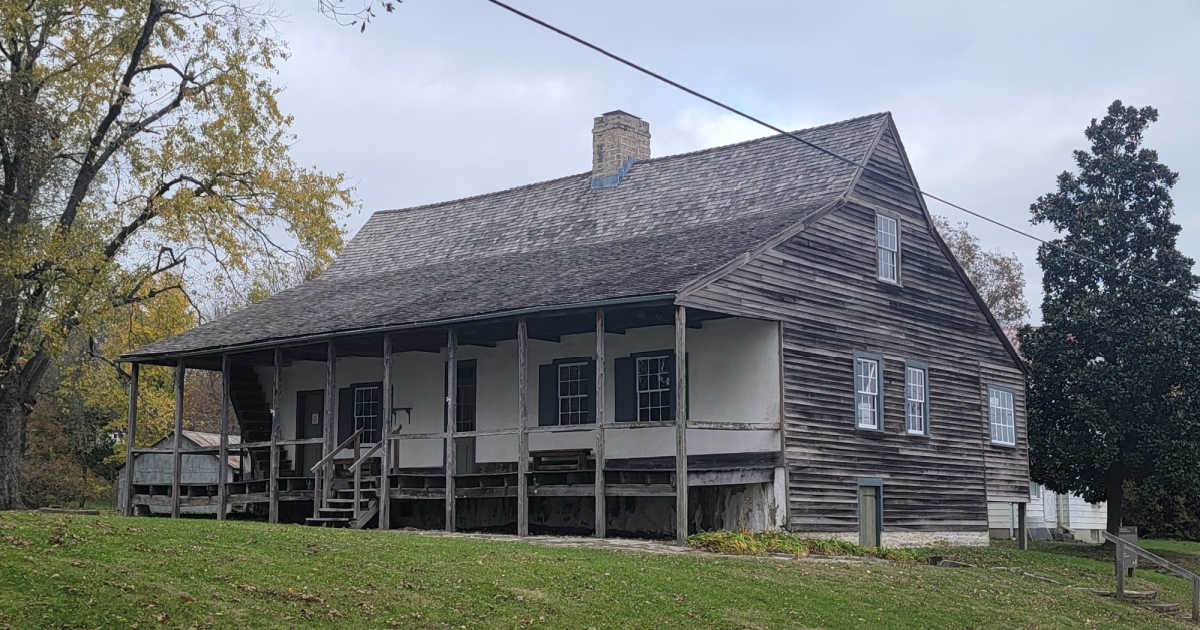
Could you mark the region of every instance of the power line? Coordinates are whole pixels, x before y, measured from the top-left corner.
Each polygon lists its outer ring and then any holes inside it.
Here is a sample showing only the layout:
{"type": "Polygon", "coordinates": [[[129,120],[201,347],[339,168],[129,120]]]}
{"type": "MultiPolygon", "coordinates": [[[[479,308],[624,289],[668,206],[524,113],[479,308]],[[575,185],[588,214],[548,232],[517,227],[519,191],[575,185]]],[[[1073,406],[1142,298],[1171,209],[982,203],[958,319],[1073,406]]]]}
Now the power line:
{"type": "MultiPolygon", "coordinates": [[[[892,175],[870,168],[865,164],[837,153],[803,138],[796,133],[781,128],[671,79],[534,16],[513,7],[499,0],[487,0],[493,4],[529,21],[681,91],[794,140],[822,153],[863,170],[869,170],[885,178],[895,180],[892,175]]],[[[1022,230],[918,188],[921,195],[1024,237],[1054,248],[1062,252],[1113,270],[1122,271],[1119,266],[1080,253],[1022,230]]],[[[1153,279],[1124,271],[1130,276],[1146,283],[1182,293],[1190,298],[1200,300],[1200,296],[1153,279]]],[[[903,185],[914,185],[906,181],[903,185]]]]}

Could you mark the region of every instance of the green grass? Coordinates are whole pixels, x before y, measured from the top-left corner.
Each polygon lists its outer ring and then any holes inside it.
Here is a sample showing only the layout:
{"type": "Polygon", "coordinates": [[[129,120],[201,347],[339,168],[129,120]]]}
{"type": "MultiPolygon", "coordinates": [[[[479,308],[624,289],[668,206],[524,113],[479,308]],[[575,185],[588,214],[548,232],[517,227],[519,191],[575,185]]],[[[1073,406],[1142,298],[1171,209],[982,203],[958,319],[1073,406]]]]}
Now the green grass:
{"type": "MultiPolygon", "coordinates": [[[[1047,550],[1021,552],[1011,548],[939,549],[937,554],[977,564],[977,568],[953,569],[898,562],[872,563],[687,555],[659,555],[428,536],[399,532],[330,530],[250,522],[185,519],[66,516],[28,512],[0,513],[0,628],[314,627],[359,628],[864,628],[1030,628],[1034,627],[1163,628],[1177,623],[1135,607],[1066,586],[1111,587],[1110,566],[1096,558],[1047,550]],[[1064,583],[1048,584],[999,567],[1017,567],[1064,583]]],[[[1183,602],[1182,580],[1141,571],[1129,588],[1160,587],[1164,598],[1183,602]]]]}

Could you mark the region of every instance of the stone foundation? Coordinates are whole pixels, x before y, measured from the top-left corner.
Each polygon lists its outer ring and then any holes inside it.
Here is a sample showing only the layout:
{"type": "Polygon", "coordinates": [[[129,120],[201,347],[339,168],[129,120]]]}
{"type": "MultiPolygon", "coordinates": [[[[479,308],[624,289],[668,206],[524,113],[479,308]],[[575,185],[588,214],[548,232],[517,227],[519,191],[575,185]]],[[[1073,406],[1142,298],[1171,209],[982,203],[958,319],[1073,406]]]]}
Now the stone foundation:
{"type": "MultiPolygon", "coordinates": [[[[988,532],[984,531],[972,532],[952,532],[890,531],[884,530],[882,534],[881,542],[883,547],[894,548],[944,546],[988,546],[990,541],[988,532]]],[[[854,543],[858,543],[858,532],[794,532],[800,535],[813,538],[841,540],[854,543]]]]}

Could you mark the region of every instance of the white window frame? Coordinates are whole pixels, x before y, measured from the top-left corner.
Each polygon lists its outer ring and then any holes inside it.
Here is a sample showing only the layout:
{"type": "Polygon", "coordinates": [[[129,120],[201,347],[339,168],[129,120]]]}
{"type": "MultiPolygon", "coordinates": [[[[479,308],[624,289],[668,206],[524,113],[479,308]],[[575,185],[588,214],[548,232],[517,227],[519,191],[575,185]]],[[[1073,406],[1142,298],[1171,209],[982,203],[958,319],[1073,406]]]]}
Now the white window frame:
{"type": "Polygon", "coordinates": [[[905,366],[905,413],[906,433],[916,435],[929,435],[929,389],[928,366],[921,362],[908,360],[905,366]]]}
{"type": "Polygon", "coordinates": [[[883,360],[881,355],[866,353],[856,353],[854,357],[853,387],[854,391],[854,407],[855,425],[858,429],[883,431],[883,360]],[[872,374],[860,373],[861,368],[871,365],[872,374]],[[870,423],[863,422],[866,417],[871,419],[870,423]]]}
{"type": "Polygon", "coordinates": [[[1031,481],[1030,486],[1030,494],[1031,498],[1040,499],[1042,496],[1042,486],[1039,484],[1031,481]]]}
{"type": "Polygon", "coordinates": [[[996,445],[1015,446],[1016,442],[1015,421],[1015,396],[1012,390],[1003,387],[989,386],[988,393],[989,427],[991,442],[996,445]]]}
{"type": "Polygon", "coordinates": [[[363,428],[362,441],[368,443],[374,443],[379,440],[381,409],[381,387],[377,385],[354,386],[353,397],[353,415],[355,431],[363,428]],[[365,392],[375,392],[370,401],[366,399],[365,392]],[[373,427],[366,426],[368,422],[373,422],[373,427]]]}
{"type": "Polygon", "coordinates": [[[887,214],[876,213],[877,278],[881,281],[897,284],[900,282],[900,222],[898,218],[887,214]],[[891,229],[890,233],[885,228],[890,225],[891,229]]]}
{"type": "Polygon", "coordinates": [[[579,425],[593,422],[591,405],[587,404],[593,395],[586,386],[589,381],[587,374],[589,363],[585,361],[559,363],[556,365],[557,405],[557,411],[556,418],[559,425],[579,425]],[[583,386],[578,393],[570,393],[564,394],[563,389],[564,383],[577,381],[583,386]],[[564,381],[564,370],[569,377],[569,368],[579,368],[579,378],[570,378],[564,381]],[[572,409],[572,403],[576,403],[572,409]]]}
{"type": "Polygon", "coordinates": [[[670,362],[672,358],[668,355],[636,356],[635,370],[637,405],[637,418],[639,422],[652,421],[665,421],[674,420],[671,416],[673,389],[671,379],[670,362]],[[650,387],[648,380],[651,361],[657,366],[654,373],[658,378],[658,387],[650,387]],[[647,396],[648,404],[643,406],[643,393],[647,396]],[[656,395],[660,404],[650,404],[656,395]],[[658,410],[658,419],[654,418],[653,410],[658,410]]]}

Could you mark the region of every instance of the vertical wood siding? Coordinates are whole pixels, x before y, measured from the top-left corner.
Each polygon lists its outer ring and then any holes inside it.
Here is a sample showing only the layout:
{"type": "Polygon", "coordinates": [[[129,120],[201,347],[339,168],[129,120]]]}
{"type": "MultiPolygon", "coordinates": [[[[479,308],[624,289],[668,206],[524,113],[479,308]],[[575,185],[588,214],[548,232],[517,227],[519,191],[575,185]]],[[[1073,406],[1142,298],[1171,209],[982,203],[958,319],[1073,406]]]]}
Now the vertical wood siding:
{"type": "MultiPolygon", "coordinates": [[[[883,478],[884,530],[935,531],[986,530],[988,499],[1028,500],[1028,478],[1023,375],[932,234],[914,186],[898,184],[867,169],[846,203],[811,221],[802,232],[754,257],[748,264],[679,300],[688,305],[783,322],[784,448],[789,480],[790,528],[804,531],[852,531],[857,529],[857,482],[862,477],[883,478]],[[857,350],[883,354],[884,425],[882,432],[855,428],[852,357],[857,350]],[[904,402],[905,358],[928,363],[930,436],[906,434],[904,402]],[[986,396],[988,381],[1010,387],[1016,394],[1017,447],[997,447],[990,444],[986,396]],[[901,272],[899,287],[876,280],[875,215],[878,210],[900,218],[901,272]]],[[[909,169],[890,124],[884,131],[870,161],[873,168],[909,182],[909,169]]]]}

